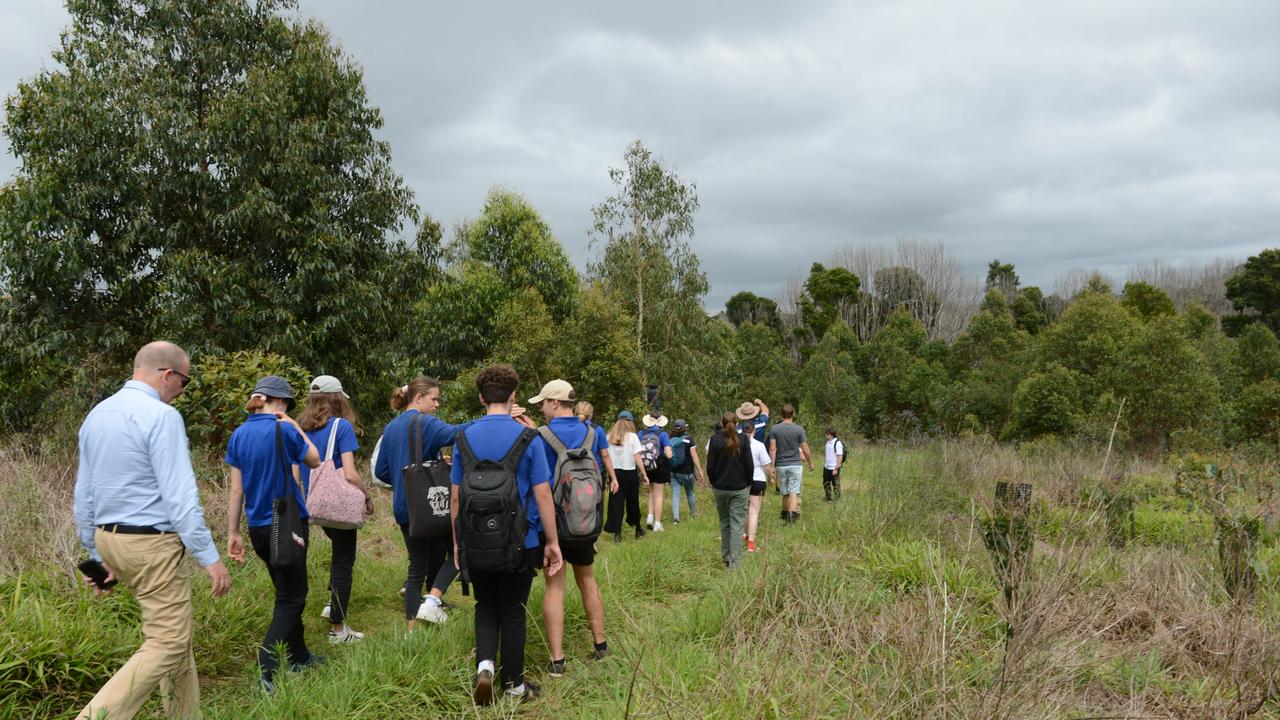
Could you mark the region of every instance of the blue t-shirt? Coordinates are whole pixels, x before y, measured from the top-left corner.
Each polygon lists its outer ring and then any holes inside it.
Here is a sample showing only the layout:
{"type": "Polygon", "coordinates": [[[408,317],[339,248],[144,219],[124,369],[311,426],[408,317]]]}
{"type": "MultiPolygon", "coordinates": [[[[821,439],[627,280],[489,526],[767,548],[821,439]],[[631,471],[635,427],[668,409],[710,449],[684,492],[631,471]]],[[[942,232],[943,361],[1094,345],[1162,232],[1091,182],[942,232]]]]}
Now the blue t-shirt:
{"type": "MultiPolygon", "coordinates": [[[[559,417],[549,421],[548,426],[560,441],[569,449],[578,448],[590,429],[574,417],[559,417]]],[[[553,490],[558,479],[554,475],[558,454],[552,446],[544,441],[543,445],[546,450],[547,464],[549,472],[553,474],[549,482],[553,490]]],[[[599,466],[600,462],[599,454],[599,434],[593,432],[593,438],[588,450],[599,466]]]]}
{"type": "MultiPolygon", "coordinates": [[[[276,455],[275,434],[277,424],[282,434],[286,464],[305,465],[304,460],[308,447],[301,433],[290,424],[278,421],[273,414],[257,413],[248,416],[245,422],[234,431],[228,442],[225,457],[225,463],[241,471],[245,502],[245,513],[249,528],[270,525],[272,521],[272,500],[279,495],[289,467],[282,469],[276,455]]],[[[299,502],[302,518],[309,517],[304,502],[290,471],[286,483],[299,502]]]]}
{"type": "Polygon", "coordinates": [[[649,426],[640,433],[641,440],[647,434],[657,434],[659,443],[659,450],[670,447],[671,444],[669,435],[667,433],[657,426],[649,426]]]}
{"type": "Polygon", "coordinates": [[[393,513],[398,524],[404,525],[410,523],[403,483],[403,469],[410,461],[409,433],[414,417],[422,417],[421,430],[423,438],[423,460],[435,459],[443,447],[452,445],[457,432],[468,427],[472,424],[450,425],[433,415],[420,413],[416,410],[405,410],[384,427],[382,443],[374,473],[377,478],[391,485],[393,489],[393,513]]]}
{"type": "Polygon", "coordinates": [[[609,445],[606,432],[602,426],[593,423],[589,421],[583,421],[584,425],[592,429],[596,436],[596,450],[592,453],[603,476],[604,472],[602,454],[606,453],[609,445]]]}
{"type": "MultiPolygon", "coordinates": [[[[550,482],[551,469],[546,464],[546,444],[536,435],[524,452],[517,468],[517,481],[520,497],[525,506],[528,525],[525,541],[525,548],[536,548],[539,544],[539,534],[542,530],[538,508],[533,498],[533,486],[550,482]]],[[[507,415],[486,415],[464,430],[469,444],[477,460],[500,461],[509,451],[525,427],[507,415]]],[[[463,473],[460,453],[455,443],[451,473],[451,481],[454,486],[462,485],[463,473]]]]}
{"type": "MultiPolygon", "coordinates": [[[[343,468],[342,454],[346,452],[354,452],[359,446],[354,430],[350,422],[343,418],[339,418],[333,456],[335,467],[343,468]]],[[[322,428],[306,433],[320,454],[320,461],[324,462],[330,433],[334,423],[331,417],[322,428]]],[[[311,472],[311,468],[304,464],[299,465],[300,477],[304,491],[309,492],[309,479],[311,472]]]]}
{"type": "Polygon", "coordinates": [[[754,421],[754,438],[761,442],[765,442],[766,429],[768,424],[769,416],[765,413],[760,413],[754,421]]]}

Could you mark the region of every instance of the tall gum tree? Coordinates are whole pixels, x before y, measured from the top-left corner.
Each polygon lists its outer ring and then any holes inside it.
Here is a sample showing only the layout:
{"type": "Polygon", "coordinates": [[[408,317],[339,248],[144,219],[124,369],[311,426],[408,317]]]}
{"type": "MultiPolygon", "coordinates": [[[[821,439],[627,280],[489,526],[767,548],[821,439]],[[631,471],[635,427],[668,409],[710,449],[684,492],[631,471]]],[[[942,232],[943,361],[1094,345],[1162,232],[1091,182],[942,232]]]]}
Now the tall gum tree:
{"type": "Polygon", "coordinates": [[[709,286],[688,240],[694,234],[694,216],[699,206],[694,183],[685,183],[637,139],[627,148],[624,167],[611,169],[609,175],[616,191],[593,209],[592,246],[603,250],[589,270],[617,297],[626,299],[629,314],[635,318],[635,346],[641,361],[641,383],[646,386],[656,378],[660,387],[673,385],[667,369],[676,355],[688,351],[706,319],[701,301],[709,286]]]}

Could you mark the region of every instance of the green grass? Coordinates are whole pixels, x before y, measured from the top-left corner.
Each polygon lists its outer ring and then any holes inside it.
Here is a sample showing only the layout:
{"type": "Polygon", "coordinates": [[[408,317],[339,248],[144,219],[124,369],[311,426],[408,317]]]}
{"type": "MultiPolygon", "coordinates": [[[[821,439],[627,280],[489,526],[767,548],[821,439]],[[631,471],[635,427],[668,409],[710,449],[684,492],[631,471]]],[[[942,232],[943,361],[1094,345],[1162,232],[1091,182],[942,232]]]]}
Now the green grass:
{"type": "MultiPolygon", "coordinates": [[[[470,700],[473,658],[472,601],[452,588],[448,599],[458,606],[448,623],[406,634],[397,590],[404,578],[404,552],[385,494],[361,537],[349,622],[368,636],[363,643],[331,648],[319,610],[325,603],[329,542],[314,532],[306,619],[309,645],[330,660],[322,667],[286,677],[272,698],[256,689],[256,648],[270,616],[272,588],[261,560],[233,567],[231,595],[213,600],[204,573],[195,574],[196,643],[205,718],[362,718],[382,720],[434,717],[622,718],[1071,717],[1124,714],[1132,707],[1157,707],[1181,717],[1208,717],[1229,704],[1236,687],[1215,682],[1222,662],[1168,629],[1178,613],[1217,618],[1227,612],[1220,593],[1203,593],[1205,542],[1195,522],[1178,524],[1151,513],[1180,513],[1194,518],[1199,510],[1159,496],[1144,503],[1139,542],[1121,550],[1107,546],[1098,514],[1053,504],[1043,510],[1046,526],[1036,553],[1033,618],[1023,645],[1006,643],[1004,603],[978,533],[985,463],[1025,462],[981,447],[967,460],[950,447],[910,449],[859,449],[846,470],[843,501],[824,503],[819,472],[807,474],[801,524],[787,528],[778,521],[779,498],[770,491],[761,514],[760,549],[733,572],[720,566],[718,527],[709,490],[699,489],[700,517],[677,525],[667,520],[667,532],[616,544],[606,535],[595,568],[603,593],[611,658],[594,663],[580,599],[572,583],[566,595],[566,649],[570,671],[560,680],[544,676],[548,654],[541,622],[542,582],[536,579],[530,601],[527,667],[546,695],[534,704],[477,709],[470,700]],[[1180,556],[1178,543],[1200,543],[1180,556]]],[[[46,560],[35,559],[0,582],[0,718],[70,717],[141,642],[136,604],[126,591],[97,601],[46,560]]],[[[1275,593],[1270,582],[1242,623],[1255,667],[1235,668],[1246,689],[1262,672],[1257,648],[1277,639],[1275,593]]],[[[205,495],[206,508],[223,500],[213,487],[205,495]]],[[[1274,700],[1254,717],[1276,717],[1274,700]]],[[[152,701],[143,717],[159,717],[159,704],[152,701]]],[[[1225,638],[1205,635],[1215,647],[1225,638]]]]}

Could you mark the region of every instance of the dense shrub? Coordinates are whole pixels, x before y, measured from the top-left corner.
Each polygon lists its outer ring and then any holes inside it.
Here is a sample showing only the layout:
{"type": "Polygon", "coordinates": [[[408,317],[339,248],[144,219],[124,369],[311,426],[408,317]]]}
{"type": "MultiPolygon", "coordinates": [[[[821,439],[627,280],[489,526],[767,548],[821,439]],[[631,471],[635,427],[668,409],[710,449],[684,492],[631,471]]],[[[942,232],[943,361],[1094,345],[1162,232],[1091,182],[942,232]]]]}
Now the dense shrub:
{"type": "Polygon", "coordinates": [[[280,355],[254,350],[202,356],[193,366],[191,383],[173,404],[183,413],[188,432],[194,443],[198,442],[215,450],[221,447],[232,432],[245,418],[244,406],[257,380],[268,375],[279,375],[289,382],[300,405],[304,402],[311,379],[310,372],[280,355]]]}

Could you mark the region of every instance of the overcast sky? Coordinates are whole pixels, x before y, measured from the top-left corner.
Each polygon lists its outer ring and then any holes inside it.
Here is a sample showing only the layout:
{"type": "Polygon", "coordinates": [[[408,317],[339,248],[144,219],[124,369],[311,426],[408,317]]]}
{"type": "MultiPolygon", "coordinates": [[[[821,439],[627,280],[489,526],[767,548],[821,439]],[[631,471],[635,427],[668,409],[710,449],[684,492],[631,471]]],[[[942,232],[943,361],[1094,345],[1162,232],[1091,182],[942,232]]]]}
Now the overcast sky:
{"type": "MultiPolygon", "coordinates": [[[[321,19],[363,69],[371,98],[383,111],[395,165],[415,191],[420,206],[448,226],[477,212],[490,185],[502,183],[531,199],[580,267],[585,267],[590,208],[610,193],[607,168],[620,165],[626,144],[638,137],[685,180],[696,182],[701,203],[693,243],[712,282],[706,306],[713,311],[740,288],[779,297],[785,281],[843,244],[889,244],[902,237],[941,240],[964,267],[978,275],[992,257],[1015,263],[1024,282],[1048,287],[1073,267],[1099,268],[1122,282],[1128,267],[1157,258],[1181,265],[1220,256],[1241,259],[1280,242],[1280,7],[1276,0],[1008,2],[773,2],[472,2],[301,0],[299,13],[321,19]]],[[[24,0],[0,4],[0,86],[6,94],[46,66],[68,16],[59,1],[24,0]]],[[[17,163],[7,152],[0,162],[0,175],[10,176],[17,163]]]]}

